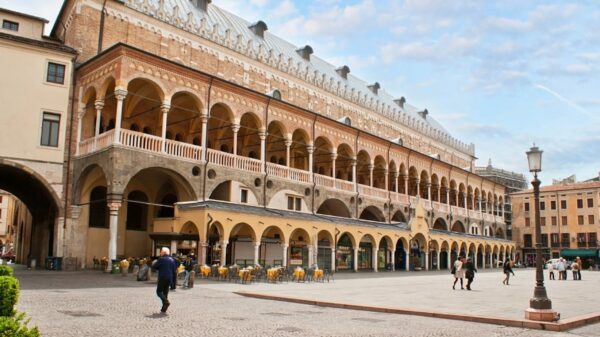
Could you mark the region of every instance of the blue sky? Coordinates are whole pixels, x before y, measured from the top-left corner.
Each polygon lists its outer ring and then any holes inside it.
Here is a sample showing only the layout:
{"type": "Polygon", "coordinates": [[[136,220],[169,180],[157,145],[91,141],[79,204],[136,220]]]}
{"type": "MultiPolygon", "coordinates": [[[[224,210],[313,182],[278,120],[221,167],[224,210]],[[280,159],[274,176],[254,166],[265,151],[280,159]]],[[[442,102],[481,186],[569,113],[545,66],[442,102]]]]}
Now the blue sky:
{"type": "MultiPolygon", "coordinates": [[[[600,170],[600,5],[596,0],[558,1],[506,0],[501,1],[455,0],[377,0],[216,0],[212,2],[250,21],[264,20],[271,32],[297,45],[310,44],[317,55],[335,65],[348,65],[353,74],[369,82],[379,82],[386,91],[396,96],[403,96],[413,105],[427,109],[452,135],[467,143],[475,142],[478,165],[485,165],[490,157],[495,166],[527,174],[526,152],[534,141],[544,152],[542,179],[545,185],[553,179],[575,174],[581,180],[597,176],[600,170]]],[[[62,0],[0,0],[0,7],[24,11],[54,21],[62,0]]]]}

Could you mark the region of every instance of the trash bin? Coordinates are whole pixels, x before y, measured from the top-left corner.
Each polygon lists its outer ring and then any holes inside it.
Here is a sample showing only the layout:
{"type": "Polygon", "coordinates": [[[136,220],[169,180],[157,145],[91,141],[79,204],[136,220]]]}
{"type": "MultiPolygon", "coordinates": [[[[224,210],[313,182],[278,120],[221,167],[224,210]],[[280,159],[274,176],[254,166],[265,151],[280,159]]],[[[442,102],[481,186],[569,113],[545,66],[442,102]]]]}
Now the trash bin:
{"type": "Polygon", "coordinates": [[[45,261],[45,269],[49,270],[53,270],[54,266],[54,257],[48,256],[45,261]]]}
{"type": "Polygon", "coordinates": [[[120,266],[119,268],[120,262],[118,259],[114,259],[112,260],[112,264],[111,273],[114,274],[119,273],[120,271],[120,266]]]}
{"type": "Polygon", "coordinates": [[[53,271],[54,270],[58,271],[62,270],[62,262],[63,258],[61,257],[54,257],[53,271]]]}

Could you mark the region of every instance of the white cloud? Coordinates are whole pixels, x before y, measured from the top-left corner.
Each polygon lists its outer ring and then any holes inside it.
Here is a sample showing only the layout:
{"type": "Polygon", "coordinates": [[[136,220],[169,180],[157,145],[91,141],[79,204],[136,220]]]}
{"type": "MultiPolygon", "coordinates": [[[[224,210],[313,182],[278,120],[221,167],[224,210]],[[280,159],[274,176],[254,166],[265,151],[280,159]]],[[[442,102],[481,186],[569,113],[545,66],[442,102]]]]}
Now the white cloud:
{"type": "Polygon", "coordinates": [[[294,4],[291,0],[285,0],[280,2],[278,6],[276,7],[269,13],[271,16],[276,18],[287,17],[297,12],[297,10],[294,4]]]}
{"type": "Polygon", "coordinates": [[[380,53],[385,63],[389,63],[393,62],[399,58],[408,58],[429,61],[433,61],[443,59],[448,59],[457,56],[461,56],[467,54],[471,51],[479,44],[480,40],[478,36],[444,36],[438,41],[432,41],[426,42],[420,41],[416,41],[405,43],[389,43],[380,48],[380,53]]]}
{"type": "Polygon", "coordinates": [[[531,30],[533,26],[531,23],[515,19],[508,18],[502,17],[489,17],[486,21],[486,25],[490,28],[495,29],[500,31],[513,32],[525,32],[531,30]]]}

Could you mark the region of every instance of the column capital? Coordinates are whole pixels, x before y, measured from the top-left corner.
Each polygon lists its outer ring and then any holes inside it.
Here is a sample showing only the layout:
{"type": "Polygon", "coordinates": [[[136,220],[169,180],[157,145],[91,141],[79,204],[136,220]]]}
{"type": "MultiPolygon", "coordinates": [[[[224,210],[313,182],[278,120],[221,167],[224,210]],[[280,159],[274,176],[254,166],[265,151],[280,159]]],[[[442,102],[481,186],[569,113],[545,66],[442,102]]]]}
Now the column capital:
{"type": "Polygon", "coordinates": [[[290,246],[286,243],[282,243],[281,246],[282,248],[286,249],[290,246]]]}
{"type": "Polygon", "coordinates": [[[292,139],[287,139],[287,137],[284,141],[284,143],[286,147],[290,147],[292,145],[293,141],[292,139]]]}
{"type": "Polygon", "coordinates": [[[332,160],[336,160],[337,156],[338,156],[336,152],[332,152],[331,154],[330,152],[330,156],[332,160]]]}
{"type": "Polygon", "coordinates": [[[307,152],[310,154],[312,154],[313,153],[315,148],[314,145],[310,144],[308,145],[306,145],[307,152]]]}
{"type": "Polygon", "coordinates": [[[374,164],[370,163],[368,166],[369,171],[372,171],[374,168],[374,164]]]}
{"type": "Polygon", "coordinates": [[[107,203],[107,207],[108,207],[111,213],[116,212],[119,210],[122,204],[122,202],[120,201],[112,200],[107,203]]]}
{"type": "Polygon", "coordinates": [[[96,110],[101,110],[103,109],[105,104],[104,99],[98,99],[94,101],[94,106],[96,110]]]}
{"type": "Polygon", "coordinates": [[[264,130],[259,130],[258,135],[261,141],[264,141],[265,140],[267,136],[267,132],[263,129],[264,130]]]}
{"type": "Polygon", "coordinates": [[[354,157],[352,158],[351,159],[351,166],[355,167],[357,164],[357,159],[358,158],[354,157]]]}
{"type": "Polygon", "coordinates": [[[398,179],[399,175],[400,177],[400,173],[399,171],[396,171],[392,172],[392,173],[395,179],[398,179]]]}
{"type": "Polygon", "coordinates": [[[261,243],[260,241],[256,241],[254,242],[253,243],[254,247],[258,247],[262,244],[261,243]]]}
{"type": "Polygon", "coordinates": [[[114,92],[115,98],[120,101],[124,100],[126,97],[128,93],[128,91],[124,89],[116,89],[114,92]]]}
{"type": "Polygon", "coordinates": [[[166,103],[163,103],[160,107],[161,112],[164,114],[168,113],[171,108],[171,105],[166,103]]]}
{"type": "Polygon", "coordinates": [[[240,129],[240,124],[239,124],[233,123],[235,124],[231,124],[231,128],[234,133],[237,133],[240,129]]]}
{"type": "Polygon", "coordinates": [[[80,107],[77,115],[78,119],[82,119],[85,114],[87,110],[87,109],[85,105],[80,107]]]}

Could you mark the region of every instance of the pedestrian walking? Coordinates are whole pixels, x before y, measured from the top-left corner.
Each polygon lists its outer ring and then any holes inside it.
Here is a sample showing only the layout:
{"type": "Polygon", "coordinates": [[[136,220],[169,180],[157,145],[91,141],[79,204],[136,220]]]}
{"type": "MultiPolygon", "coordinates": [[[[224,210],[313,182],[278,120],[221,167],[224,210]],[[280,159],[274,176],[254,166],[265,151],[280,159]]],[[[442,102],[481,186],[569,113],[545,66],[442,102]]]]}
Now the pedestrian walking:
{"type": "Polygon", "coordinates": [[[556,268],[558,272],[559,280],[563,280],[566,279],[566,267],[564,259],[561,257],[557,263],[557,264],[556,268]]]}
{"type": "Polygon", "coordinates": [[[509,285],[510,274],[515,275],[513,270],[512,269],[512,265],[510,259],[511,258],[507,258],[503,266],[503,272],[505,276],[504,281],[503,279],[503,284],[508,285],[509,285]]]}
{"type": "Polygon", "coordinates": [[[190,275],[194,268],[195,262],[192,256],[188,255],[185,260],[183,264],[184,268],[184,276],[183,287],[188,289],[189,285],[189,281],[190,275]]]}
{"type": "Polygon", "coordinates": [[[583,265],[582,261],[579,256],[577,256],[575,261],[578,265],[577,280],[581,280],[581,270],[583,269],[583,265]]]}
{"type": "Polygon", "coordinates": [[[453,291],[455,288],[456,284],[459,279],[460,281],[461,289],[464,289],[463,284],[463,279],[465,275],[464,273],[463,266],[463,257],[459,256],[456,261],[455,261],[453,266],[454,276],[455,279],[453,285],[453,291]]]}
{"type": "Polygon", "coordinates": [[[173,276],[176,272],[176,264],[174,259],[170,256],[170,252],[169,248],[163,247],[160,252],[160,256],[153,264],[153,268],[158,271],[158,280],[156,292],[162,303],[161,312],[165,314],[170,304],[168,297],[169,289],[173,281],[173,276]]]}
{"type": "Polygon", "coordinates": [[[471,290],[471,283],[472,285],[474,279],[475,273],[477,270],[471,258],[468,258],[463,268],[466,270],[465,275],[468,281],[466,286],[467,290],[471,290]]]}
{"type": "Polygon", "coordinates": [[[553,263],[549,263],[548,265],[549,279],[550,280],[555,280],[554,268],[554,264],[553,263]]]}
{"type": "Polygon", "coordinates": [[[578,261],[576,261],[571,264],[571,267],[573,275],[573,280],[578,280],[579,272],[579,266],[577,262],[578,261]]]}

